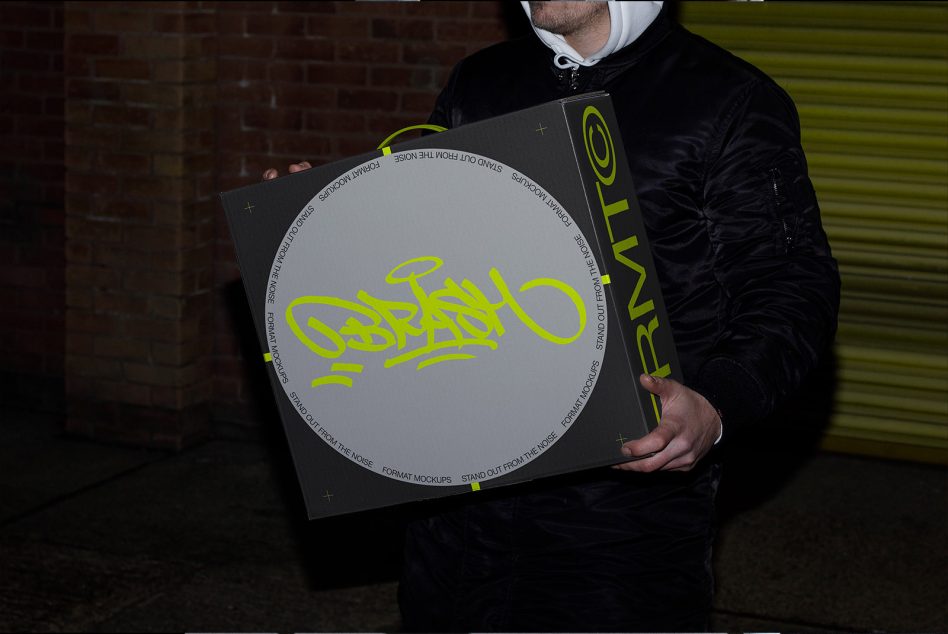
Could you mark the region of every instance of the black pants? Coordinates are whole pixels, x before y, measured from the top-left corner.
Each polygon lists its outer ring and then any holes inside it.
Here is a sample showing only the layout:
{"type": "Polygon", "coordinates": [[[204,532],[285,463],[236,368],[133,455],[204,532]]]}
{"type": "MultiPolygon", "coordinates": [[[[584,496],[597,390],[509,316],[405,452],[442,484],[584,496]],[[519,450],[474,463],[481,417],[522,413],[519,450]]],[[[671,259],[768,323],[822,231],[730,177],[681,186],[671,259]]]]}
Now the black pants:
{"type": "Polygon", "coordinates": [[[713,504],[718,478],[718,465],[707,465],[692,473],[634,474],[605,470],[553,481],[470,496],[438,513],[409,523],[405,567],[399,594],[404,631],[561,631],[690,632],[706,630],[713,590],[710,562],[713,533],[713,504]]]}

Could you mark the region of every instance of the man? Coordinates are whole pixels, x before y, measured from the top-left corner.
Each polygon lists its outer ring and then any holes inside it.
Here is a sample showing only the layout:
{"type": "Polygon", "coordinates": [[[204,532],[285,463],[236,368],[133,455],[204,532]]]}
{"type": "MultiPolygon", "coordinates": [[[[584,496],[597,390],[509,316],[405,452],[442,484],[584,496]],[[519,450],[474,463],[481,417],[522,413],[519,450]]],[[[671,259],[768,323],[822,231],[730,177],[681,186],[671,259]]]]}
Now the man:
{"type": "Polygon", "coordinates": [[[800,143],[796,112],[788,96],[763,73],[675,24],[659,2],[523,2],[537,35],[488,47],[457,64],[429,122],[454,127],[582,92],[606,89],[612,97],[680,358],[685,383],[643,376],[642,385],[662,398],[662,424],[651,434],[622,446],[630,461],[612,470],[596,470],[423,507],[431,513],[409,525],[400,601],[406,631],[696,631],[706,628],[712,593],[710,561],[718,466],[708,454],[717,441],[726,442],[746,425],[766,417],[800,385],[834,335],[840,279],[822,228],[800,143]]]}

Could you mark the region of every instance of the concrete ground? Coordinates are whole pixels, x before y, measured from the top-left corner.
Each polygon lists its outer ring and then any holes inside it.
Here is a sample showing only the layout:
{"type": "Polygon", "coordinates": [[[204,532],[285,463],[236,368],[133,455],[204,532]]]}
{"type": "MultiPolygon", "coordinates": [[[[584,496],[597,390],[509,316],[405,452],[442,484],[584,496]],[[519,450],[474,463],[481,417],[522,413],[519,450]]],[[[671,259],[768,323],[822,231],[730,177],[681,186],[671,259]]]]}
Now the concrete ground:
{"type": "MultiPolygon", "coordinates": [[[[398,632],[396,589],[400,553],[397,523],[385,512],[307,523],[282,434],[255,440],[217,440],[177,454],[109,446],[63,437],[55,417],[0,411],[0,631],[398,632]]],[[[948,630],[948,507],[946,468],[806,451],[789,444],[770,443],[729,466],[720,492],[721,524],[716,555],[717,594],[712,626],[715,631],[944,632],[948,630]]]]}

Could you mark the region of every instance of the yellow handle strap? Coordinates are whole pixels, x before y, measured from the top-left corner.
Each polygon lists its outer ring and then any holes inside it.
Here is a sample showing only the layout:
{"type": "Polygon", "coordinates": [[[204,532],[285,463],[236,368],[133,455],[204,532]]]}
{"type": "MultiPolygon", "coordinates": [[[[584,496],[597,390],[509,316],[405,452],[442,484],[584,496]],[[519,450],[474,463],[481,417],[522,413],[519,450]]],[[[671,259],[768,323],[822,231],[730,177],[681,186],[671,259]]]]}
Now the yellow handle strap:
{"type": "Polygon", "coordinates": [[[432,124],[418,124],[403,128],[395,132],[382,141],[378,146],[377,149],[382,150],[388,147],[396,137],[406,132],[418,129],[434,131],[435,132],[442,132],[447,130],[447,128],[432,124]]]}

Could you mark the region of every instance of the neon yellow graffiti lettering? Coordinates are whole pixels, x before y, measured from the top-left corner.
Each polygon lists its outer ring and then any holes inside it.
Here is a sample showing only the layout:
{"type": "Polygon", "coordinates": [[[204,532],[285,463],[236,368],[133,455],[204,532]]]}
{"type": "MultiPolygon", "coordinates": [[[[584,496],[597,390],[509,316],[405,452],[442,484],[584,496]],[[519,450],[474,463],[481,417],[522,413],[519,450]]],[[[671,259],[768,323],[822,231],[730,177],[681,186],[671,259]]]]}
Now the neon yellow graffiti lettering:
{"type": "MultiPolygon", "coordinates": [[[[514,294],[499,270],[492,267],[487,274],[499,299],[493,302],[472,280],[464,279],[459,283],[447,276],[440,287],[429,291],[422,287],[421,280],[441,268],[444,261],[432,255],[408,260],[394,267],[386,276],[385,281],[389,286],[406,288],[413,301],[382,299],[360,290],[356,293],[357,301],[322,295],[307,295],[296,298],[286,307],[285,318],[296,338],[315,355],[328,360],[338,359],[349,350],[365,353],[389,353],[382,366],[388,368],[415,361],[417,370],[448,361],[472,360],[477,358],[470,348],[497,350],[497,340],[507,332],[498,313],[507,307],[517,319],[540,339],[556,345],[568,345],[580,337],[587,324],[586,308],[579,293],[562,281],[551,278],[537,278],[523,283],[514,294]],[[533,290],[545,287],[564,295],[576,313],[579,322],[575,332],[563,334],[551,332],[525,310],[518,299],[533,290]],[[341,325],[334,328],[327,322],[334,317],[341,325]]],[[[352,377],[335,372],[362,374],[363,364],[335,363],[331,367],[332,374],[314,379],[311,387],[327,385],[352,386],[352,377]]]]}

